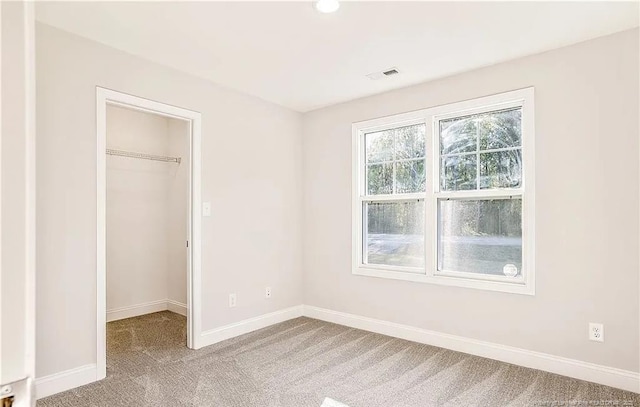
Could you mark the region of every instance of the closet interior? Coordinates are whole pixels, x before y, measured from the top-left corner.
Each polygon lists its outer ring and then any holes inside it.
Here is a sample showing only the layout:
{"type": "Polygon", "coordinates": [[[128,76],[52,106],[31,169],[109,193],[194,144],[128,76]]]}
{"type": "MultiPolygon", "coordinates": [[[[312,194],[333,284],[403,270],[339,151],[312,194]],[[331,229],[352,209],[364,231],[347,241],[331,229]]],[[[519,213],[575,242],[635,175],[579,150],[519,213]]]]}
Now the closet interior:
{"type": "Polygon", "coordinates": [[[106,165],[107,169],[106,218],[107,241],[106,248],[106,280],[107,323],[114,321],[162,311],[168,311],[187,316],[188,240],[190,165],[190,122],[118,106],[108,105],[107,111],[106,165]]]}

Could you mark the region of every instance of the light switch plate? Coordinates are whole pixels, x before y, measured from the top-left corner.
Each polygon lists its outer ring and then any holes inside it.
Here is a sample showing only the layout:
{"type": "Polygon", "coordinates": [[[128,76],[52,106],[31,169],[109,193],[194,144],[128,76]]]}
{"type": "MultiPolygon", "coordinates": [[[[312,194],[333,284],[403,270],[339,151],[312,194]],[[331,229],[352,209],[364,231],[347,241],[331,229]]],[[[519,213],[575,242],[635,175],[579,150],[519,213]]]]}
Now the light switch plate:
{"type": "Polygon", "coordinates": [[[202,207],[202,216],[206,217],[210,217],[211,215],[211,203],[209,202],[203,202],[202,207]]]}

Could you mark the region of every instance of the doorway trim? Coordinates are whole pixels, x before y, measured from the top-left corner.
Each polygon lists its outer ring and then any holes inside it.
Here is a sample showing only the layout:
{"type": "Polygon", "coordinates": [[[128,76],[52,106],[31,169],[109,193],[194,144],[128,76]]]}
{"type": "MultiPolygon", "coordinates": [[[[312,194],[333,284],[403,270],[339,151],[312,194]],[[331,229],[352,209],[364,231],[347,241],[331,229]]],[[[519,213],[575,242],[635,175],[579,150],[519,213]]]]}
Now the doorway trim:
{"type": "Polygon", "coordinates": [[[188,225],[189,244],[188,249],[187,314],[187,346],[192,349],[201,348],[201,257],[201,206],[201,113],[96,86],[97,181],[97,259],[96,270],[97,274],[96,287],[97,300],[96,353],[96,381],[106,378],[106,206],[106,121],[107,105],[118,106],[190,122],[190,178],[189,193],[190,207],[188,225]]]}

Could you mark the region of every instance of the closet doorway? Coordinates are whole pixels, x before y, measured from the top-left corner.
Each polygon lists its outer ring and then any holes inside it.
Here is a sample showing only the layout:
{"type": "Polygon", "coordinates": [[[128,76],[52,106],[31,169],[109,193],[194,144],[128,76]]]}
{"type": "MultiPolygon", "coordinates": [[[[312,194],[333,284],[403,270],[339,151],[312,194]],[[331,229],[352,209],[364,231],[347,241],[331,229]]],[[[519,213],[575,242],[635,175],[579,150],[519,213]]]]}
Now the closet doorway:
{"type": "Polygon", "coordinates": [[[200,277],[201,241],[200,150],[201,114],[196,112],[103,88],[96,87],[97,159],[97,324],[96,328],[97,380],[105,379],[107,360],[107,322],[149,314],[136,320],[155,326],[165,320],[175,329],[175,320],[180,321],[178,314],[186,316],[186,346],[197,350],[200,333],[200,277]],[[151,314],[165,310],[172,313],[151,314]]]}

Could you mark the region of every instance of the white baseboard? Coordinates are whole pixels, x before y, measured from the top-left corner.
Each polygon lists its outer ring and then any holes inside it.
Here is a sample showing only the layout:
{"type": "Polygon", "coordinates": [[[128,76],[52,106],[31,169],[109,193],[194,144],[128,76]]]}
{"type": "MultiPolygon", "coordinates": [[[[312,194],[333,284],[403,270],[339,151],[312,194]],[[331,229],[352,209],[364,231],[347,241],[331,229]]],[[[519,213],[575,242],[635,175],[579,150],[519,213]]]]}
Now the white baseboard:
{"type": "Polygon", "coordinates": [[[186,317],[187,315],[187,305],[173,300],[168,299],[166,300],[167,304],[167,310],[182,315],[186,317]]]}
{"type": "MultiPolygon", "coordinates": [[[[206,331],[196,341],[196,349],[298,317],[303,316],[412,341],[488,358],[618,388],[640,394],[640,377],[639,373],[513,347],[442,333],[390,322],[306,305],[299,305],[206,331]]],[[[94,363],[41,378],[36,380],[36,398],[41,398],[96,381],[98,369],[94,363]]],[[[166,309],[179,313],[186,312],[186,305],[167,300],[161,302],[165,307],[159,311],[166,309]]],[[[127,307],[127,309],[118,309],[114,315],[123,315],[141,307],[127,307]]]]}
{"type": "Polygon", "coordinates": [[[40,378],[36,379],[35,383],[36,389],[36,398],[39,399],[61,392],[75,388],[96,381],[97,369],[96,364],[89,364],[40,378]]]}
{"type": "Polygon", "coordinates": [[[163,299],[140,304],[107,310],[107,322],[111,322],[123,319],[130,318],[156,312],[168,310],[179,314],[185,316],[187,315],[187,305],[170,299],[163,299]]]}
{"type": "Polygon", "coordinates": [[[107,322],[109,322],[138,316],[161,311],[167,310],[167,300],[163,299],[140,304],[107,310],[107,322]]]}
{"type": "Polygon", "coordinates": [[[244,334],[282,322],[302,316],[303,306],[299,305],[259,316],[203,332],[197,342],[196,348],[207,346],[244,334]]]}
{"type": "Polygon", "coordinates": [[[303,315],[312,318],[373,332],[412,341],[497,360],[517,365],[540,370],[631,391],[640,394],[640,373],[619,369],[523,349],[452,335],[427,330],[371,318],[305,305],[303,309],[303,315]]]}
{"type": "MultiPolygon", "coordinates": [[[[303,305],[299,305],[249,319],[204,332],[197,341],[198,348],[209,345],[282,322],[302,316],[303,305]]],[[[90,364],[40,378],[36,380],[36,395],[38,399],[81,386],[96,381],[97,377],[97,364],[90,364]]],[[[162,300],[130,307],[115,309],[108,312],[107,321],[112,321],[158,311],[168,310],[186,315],[186,305],[172,300],[162,300]]]]}

